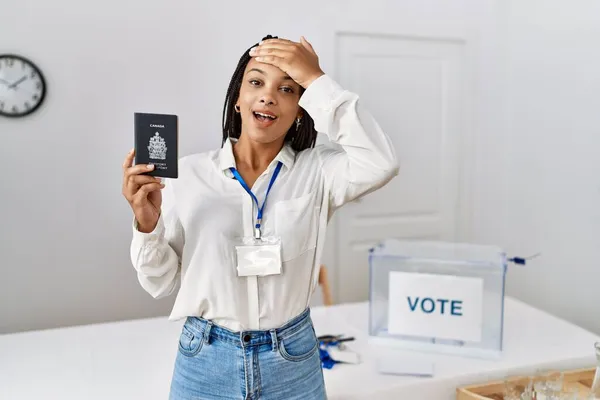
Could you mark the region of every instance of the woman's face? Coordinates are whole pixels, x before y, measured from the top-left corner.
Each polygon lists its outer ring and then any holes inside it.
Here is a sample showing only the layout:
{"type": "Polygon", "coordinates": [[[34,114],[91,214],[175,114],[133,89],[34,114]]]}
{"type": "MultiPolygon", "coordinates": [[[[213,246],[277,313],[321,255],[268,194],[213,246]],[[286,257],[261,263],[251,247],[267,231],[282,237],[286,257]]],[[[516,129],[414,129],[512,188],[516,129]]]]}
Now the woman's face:
{"type": "Polygon", "coordinates": [[[242,124],[242,134],[255,141],[264,144],[272,143],[284,138],[287,132],[297,117],[301,116],[301,111],[298,103],[300,96],[300,86],[287,75],[278,68],[269,64],[261,63],[251,58],[245,70],[237,103],[240,109],[242,124]]]}

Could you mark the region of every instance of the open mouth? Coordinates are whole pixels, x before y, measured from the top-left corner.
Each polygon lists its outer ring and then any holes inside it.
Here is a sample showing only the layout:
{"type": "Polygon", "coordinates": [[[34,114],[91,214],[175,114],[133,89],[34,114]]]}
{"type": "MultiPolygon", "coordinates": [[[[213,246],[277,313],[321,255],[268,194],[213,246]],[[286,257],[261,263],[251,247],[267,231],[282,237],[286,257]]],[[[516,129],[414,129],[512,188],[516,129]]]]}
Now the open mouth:
{"type": "Polygon", "coordinates": [[[253,114],[256,119],[261,122],[271,122],[277,119],[277,116],[274,115],[270,113],[260,112],[254,111],[253,114]]]}

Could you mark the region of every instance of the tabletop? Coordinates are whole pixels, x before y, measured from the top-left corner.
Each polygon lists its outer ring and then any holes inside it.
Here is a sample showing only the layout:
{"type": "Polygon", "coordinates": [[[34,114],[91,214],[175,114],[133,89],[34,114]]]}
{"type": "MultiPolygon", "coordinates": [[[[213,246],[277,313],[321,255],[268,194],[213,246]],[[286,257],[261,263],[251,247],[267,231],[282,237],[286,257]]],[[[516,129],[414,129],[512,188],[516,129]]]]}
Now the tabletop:
{"type": "MultiPolygon", "coordinates": [[[[368,303],[355,303],[313,308],[311,312],[317,334],[341,334],[353,336],[357,339],[349,344],[350,348],[361,356],[361,364],[337,364],[324,372],[329,399],[420,399],[454,399],[457,386],[503,378],[505,375],[534,372],[536,368],[582,368],[596,365],[593,344],[600,337],[572,324],[541,311],[510,297],[505,297],[504,351],[500,360],[488,360],[428,353],[414,353],[404,350],[380,348],[368,342],[368,303]],[[411,377],[379,374],[376,364],[381,355],[431,361],[434,365],[434,377],[411,377]]],[[[127,399],[168,399],[169,384],[177,349],[177,341],[183,321],[173,322],[161,317],[0,335],[0,399],[15,400],[52,399],[68,400],[127,399]]]]}

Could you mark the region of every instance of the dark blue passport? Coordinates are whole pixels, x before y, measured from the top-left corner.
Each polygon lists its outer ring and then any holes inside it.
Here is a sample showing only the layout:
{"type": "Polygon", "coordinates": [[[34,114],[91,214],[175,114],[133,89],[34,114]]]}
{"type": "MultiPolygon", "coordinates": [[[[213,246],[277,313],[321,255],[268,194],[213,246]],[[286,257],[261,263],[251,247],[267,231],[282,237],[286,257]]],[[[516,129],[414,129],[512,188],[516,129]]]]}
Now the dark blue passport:
{"type": "Polygon", "coordinates": [[[178,119],[177,115],[165,114],[143,113],[136,112],[134,115],[134,134],[135,164],[152,164],[155,166],[153,170],[146,173],[145,174],[157,177],[174,178],[178,178],[178,119]]]}

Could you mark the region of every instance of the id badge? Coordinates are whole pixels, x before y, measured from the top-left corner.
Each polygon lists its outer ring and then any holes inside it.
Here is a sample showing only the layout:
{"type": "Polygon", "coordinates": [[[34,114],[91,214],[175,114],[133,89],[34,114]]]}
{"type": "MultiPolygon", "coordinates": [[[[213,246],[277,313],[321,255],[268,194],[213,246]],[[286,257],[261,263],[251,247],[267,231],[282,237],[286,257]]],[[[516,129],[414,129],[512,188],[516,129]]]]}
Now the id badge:
{"type": "Polygon", "coordinates": [[[237,270],[238,276],[261,276],[281,274],[281,240],[277,237],[263,237],[261,238],[244,238],[235,246],[237,270]]]}

